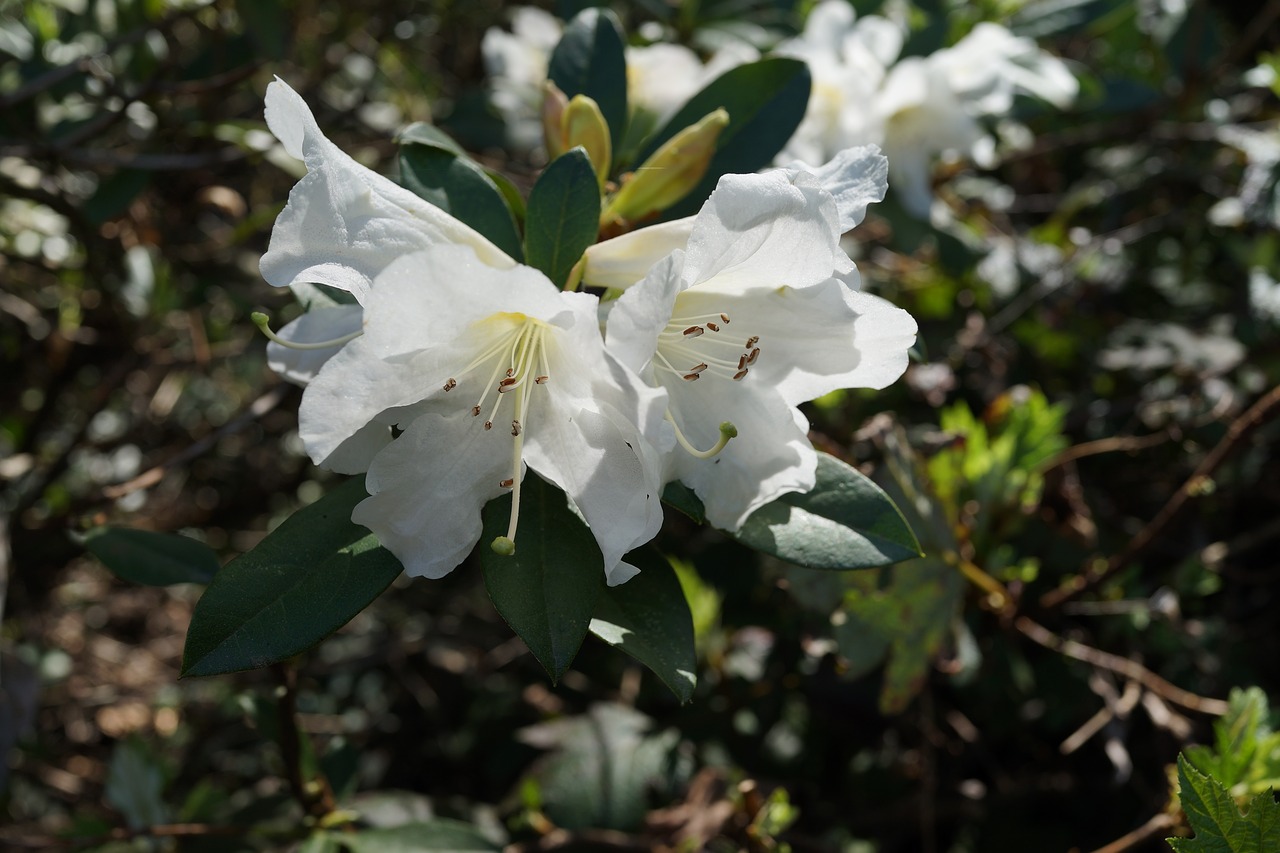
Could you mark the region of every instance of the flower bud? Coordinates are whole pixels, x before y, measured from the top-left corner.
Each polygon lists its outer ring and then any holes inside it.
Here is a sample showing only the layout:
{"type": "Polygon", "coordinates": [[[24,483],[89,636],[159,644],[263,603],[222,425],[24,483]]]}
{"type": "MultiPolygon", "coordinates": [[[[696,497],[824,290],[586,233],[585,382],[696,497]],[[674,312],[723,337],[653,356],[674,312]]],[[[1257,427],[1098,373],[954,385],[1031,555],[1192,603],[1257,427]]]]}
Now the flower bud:
{"type": "Polygon", "coordinates": [[[601,189],[605,187],[612,159],[611,139],[608,125],[595,100],[580,94],[573,97],[561,114],[561,138],[565,151],[580,145],[584,148],[596,172],[601,189]]]}
{"type": "Polygon", "coordinates": [[[544,138],[549,160],[554,160],[571,147],[564,144],[562,129],[562,120],[569,102],[564,93],[552,81],[546,80],[543,89],[544,95],[541,112],[544,134],[544,138]]]}
{"type": "Polygon", "coordinates": [[[693,189],[703,177],[715,152],[719,134],[728,123],[730,115],[721,107],[673,136],[629,176],[624,176],[621,187],[609,202],[601,217],[602,229],[636,223],[677,203],[693,189]]]}

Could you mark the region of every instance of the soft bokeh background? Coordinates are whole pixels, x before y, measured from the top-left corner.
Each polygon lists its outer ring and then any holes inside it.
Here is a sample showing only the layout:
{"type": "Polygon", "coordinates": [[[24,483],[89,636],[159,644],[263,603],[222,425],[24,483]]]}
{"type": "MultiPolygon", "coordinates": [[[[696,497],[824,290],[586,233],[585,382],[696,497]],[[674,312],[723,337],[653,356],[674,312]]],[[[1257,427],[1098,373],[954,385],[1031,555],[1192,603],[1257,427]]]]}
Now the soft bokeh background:
{"type": "MultiPolygon", "coordinates": [[[[0,747],[8,752],[0,843],[19,849],[282,849],[299,819],[273,747],[272,673],[178,682],[183,636],[199,589],[131,587],[85,556],[73,534],[101,522],[193,534],[230,559],[326,488],[295,433],[298,392],[271,375],[249,312],[266,309],[280,325],[299,309],[257,276],[257,260],[299,170],[264,129],[261,95],[276,74],[304,95],[329,137],[368,166],[389,168],[398,127],[434,118],[484,161],[529,186],[538,155],[504,153],[502,121],[486,104],[480,43],[486,28],[506,22],[508,3],[92,0],[0,4],[0,601],[0,747]],[[278,837],[132,838],[138,827],[181,822],[240,827],[275,815],[278,837]]],[[[976,562],[1055,632],[1142,663],[1175,684],[1210,698],[1253,683],[1275,696],[1280,660],[1276,406],[1238,418],[1280,380],[1280,195],[1275,52],[1280,46],[1280,3],[1054,3],[918,4],[918,52],[952,41],[978,18],[1012,22],[1072,63],[1083,91],[1069,112],[1019,99],[1015,114],[1034,134],[993,171],[955,165],[935,188],[952,217],[939,229],[886,205],[853,235],[867,284],[921,320],[921,358],[893,389],[825,398],[811,410],[817,444],[883,478],[900,439],[934,460],[929,474],[976,562]],[[1222,441],[1225,454],[1174,521],[1089,595],[1045,611],[1035,601],[1091,559],[1118,554],[1222,441]],[[1038,437],[999,469],[956,425],[1010,429],[1010,408],[1036,413],[1025,434],[1038,437]],[[1058,409],[1030,405],[1037,391],[1058,409]]],[[[545,824],[613,830],[569,839],[610,849],[649,849],[721,802],[747,816],[739,780],[785,793],[800,817],[780,838],[797,850],[1058,850],[1099,848],[1140,826],[1169,803],[1168,766],[1184,744],[1209,738],[1208,720],[1119,675],[1050,652],[982,605],[985,593],[955,576],[923,575],[928,621],[907,605],[892,614],[923,675],[896,713],[885,713],[881,660],[862,668],[831,616],[848,583],[870,601],[881,575],[839,581],[780,566],[675,516],[660,541],[687,569],[702,657],[698,698],[685,708],[621,654],[589,641],[573,671],[555,688],[495,613],[471,564],[442,581],[400,581],[368,610],[299,663],[299,712],[339,793],[400,819],[434,813],[501,828],[532,850],[545,824]],[[607,804],[583,800],[581,780],[604,756],[624,767],[607,804]],[[912,644],[932,629],[936,656],[912,644]],[[600,747],[554,752],[557,742],[600,747]]],[[[740,37],[765,47],[797,31],[806,3],[721,0],[672,9],[661,2],[616,4],[628,30],[709,45],[740,37]]],[[[773,849],[742,820],[721,832],[716,849],[773,849]]],[[[1168,849],[1152,839],[1112,849],[1168,849]]]]}

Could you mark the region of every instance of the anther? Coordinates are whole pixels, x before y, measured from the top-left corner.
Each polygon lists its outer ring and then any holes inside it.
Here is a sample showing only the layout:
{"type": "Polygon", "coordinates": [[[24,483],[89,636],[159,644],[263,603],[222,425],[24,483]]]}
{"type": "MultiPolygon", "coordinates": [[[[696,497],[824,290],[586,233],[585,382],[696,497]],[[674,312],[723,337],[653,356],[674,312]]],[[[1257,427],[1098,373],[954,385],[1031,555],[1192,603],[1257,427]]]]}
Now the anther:
{"type": "Polygon", "coordinates": [[[542,375],[535,378],[535,384],[545,384],[549,380],[549,376],[546,375],[542,375]]]}
{"type": "Polygon", "coordinates": [[[705,325],[707,329],[713,332],[719,332],[719,326],[712,322],[707,322],[705,325]]]}
{"type": "Polygon", "coordinates": [[[491,420],[486,420],[484,423],[484,428],[486,431],[492,429],[493,424],[491,420]]]}
{"type": "Polygon", "coordinates": [[[472,407],[471,413],[473,417],[479,417],[481,409],[480,405],[476,405],[472,407]]]}
{"type": "Polygon", "coordinates": [[[500,393],[504,393],[512,388],[516,384],[517,380],[509,377],[504,379],[499,383],[498,390],[500,393]]]}
{"type": "Polygon", "coordinates": [[[730,323],[730,319],[728,315],[724,313],[722,313],[719,315],[722,322],[726,325],[730,323]]]}
{"type": "Polygon", "coordinates": [[[697,381],[701,376],[697,373],[691,373],[683,375],[682,379],[689,381],[697,381]]]}
{"type": "Polygon", "coordinates": [[[518,419],[511,422],[511,432],[512,436],[519,436],[521,432],[521,425],[518,419]]]}
{"type": "Polygon", "coordinates": [[[453,378],[449,378],[443,386],[443,390],[447,392],[453,389],[457,386],[457,381],[453,378]]]}
{"type": "Polygon", "coordinates": [[[747,354],[743,354],[740,358],[738,365],[738,370],[742,370],[746,366],[747,360],[747,354]]]}
{"type": "Polygon", "coordinates": [[[747,375],[750,370],[746,368],[741,369],[732,377],[734,381],[739,381],[747,375]]]}
{"type": "Polygon", "coordinates": [[[508,368],[505,375],[509,378],[514,376],[514,368],[508,368]]]}
{"type": "Polygon", "coordinates": [[[690,336],[694,337],[704,334],[704,329],[700,326],[695,325],[685,329],[682,334],[685,336],[690,336]]]}
{"type": "Polygon", "coordinates": [[[746,340],[745,347],[748,349],[755,347],[759,340],[759,336],[751,336],[746,340]]]}
{"type": "Polygon", "coordinates": [[[500,488],[511,488],[514,483],[514,478],[508,478],[500,481],[500,488]]]}
{"type": "Polygon", "coordinates": [[[750,353],[747,358],[746,364],[751,365],[755,363],[757,359],[760,354],[760,350],[758,347],[753,349],[750,353]]]}
{"type": "Polygon", "coordinates": [[[702,362],[690,369],[689,373],[699,374],[708,368],[708,363],[702,362]]]}

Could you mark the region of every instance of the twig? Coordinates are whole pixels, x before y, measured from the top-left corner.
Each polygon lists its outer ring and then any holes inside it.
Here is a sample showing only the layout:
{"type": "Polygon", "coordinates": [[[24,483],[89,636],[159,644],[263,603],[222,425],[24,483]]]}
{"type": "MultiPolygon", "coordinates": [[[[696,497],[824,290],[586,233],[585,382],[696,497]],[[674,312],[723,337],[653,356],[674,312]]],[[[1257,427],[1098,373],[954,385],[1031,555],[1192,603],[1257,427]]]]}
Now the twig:
{"type": "Polygon", "coordinates": [[[1115,436],[1079,444],[1067,448],[1047,462],[1041,469],[1042,473],[1089,456],[1112,452],[1133,452],[1149,448],[1172,440],[1173,436],[1168,431],[1142,436],[1115,436]]]}
{"type": "Polygon", "coordinates": [[[289,661],[274,666],[282,689],[279,701],[279,730],[281,751],[289,784],[297,800],[307,814],[321,819],[336,810],[336,804],[331,787],[322,772],[313,779],[307,780],[302,765],[301,739],[307,736],[299,729],[296,703],[297,677],[296,669],[289,661]]]}
{"type": "Polygon", "coordinates": [[[1172,684],[1135,661],[1094,648],[1056,634],[1027,617],[1019,616],[1013,621],[1017,630],[1033,641],[1051,650],[1102,669],[1108,670],[1129,678],[1168,701],[1194,711],[1211,715],[1221,716],[1228,711],[1228,703],[1222,700],[1203,697],[1172,684]]]}
{"type": "Polygon", "coordinates": [[[1175,820],[1168,813],[1160,812],[1155,815],[1142,826],[1130,832],[1118,839],[1092,852],[1095,853],[1121,853],[1156,835],[1174,828],[1175,820]]]}
{"type": "Polygon", "coordinates": [[[1150,545],[1191,499],[1199,494],[1217,468],[1246,437],[1264,423],[1280,405],[1280,386],[1276,386],[1261,398],[1229,426],[1225,435],[1149,523],[1119,552],[1103,563],[1099,560],[1081,573],[1071,578],[1062,586],[1042,596],[1039,603],[1044,609],[1052,609],[1099,583],[1125,567],[1141,552],[1150,545]]]}

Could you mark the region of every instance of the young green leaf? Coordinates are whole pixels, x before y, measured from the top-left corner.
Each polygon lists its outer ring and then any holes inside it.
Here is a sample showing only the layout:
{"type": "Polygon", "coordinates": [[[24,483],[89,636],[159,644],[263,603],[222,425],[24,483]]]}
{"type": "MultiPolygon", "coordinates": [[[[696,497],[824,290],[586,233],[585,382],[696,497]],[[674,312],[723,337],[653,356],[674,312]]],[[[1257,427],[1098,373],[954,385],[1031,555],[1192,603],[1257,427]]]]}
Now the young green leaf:
{"type": "Polygon", "coordinates": [[[599,186],[590,160],[583,149],[575,148],[553,161],[538,179],[531,191],[527,205],[525,247],[526,262],[546,274],[554,284],[563,288],[573,267],[581,257],[586,248],[594,243],[599,228],[600,206],[599,186]]]}
{"type": "Polygon", "coordinates": [[[483,169],[464,155],[442,146],[431,144],[404,144],[399,155],[400,182],[403,186],[476,230],[517,261],[522,259],[521,245],[515,218],[502,191],[483,169]]]}
{"type": "Polygon", "coordinates": [[[916,538],[895,504],[878,486],[854,468],[827,454],[819,453],[816,484],[808,493],[789,494],[753,513],[735,535],[738,540],[749,546],[807,568],[841,570],[878,567],[921,556],[921,550],[916,538]]]}
{"type": "Polygon", "coordinates": [[[401,573],[401,565],[365,528],[350,521],[352,508],[366,496],[362,478],[355,478],[334,489],[317,502],[296,512],[250,551],[230,562],[216,575],[194,610],[184,649],[182,676],[219,674],[269,665],[296,655],[324,639],[371,603],[401,573]]]}
{"type": "Polygon", "coordinates": [[[596,102],[609,127],[612,147],[615,151],[620,148],[627,119],[627,76],[622,28],[617,18],[610,10],[592,7],[583,10],[572,19],[550,57],[547,76],[570,99],[579,94],[586,95],[596,102]]]}
{"type": "Polygon", "coordinates": [[[804,62],[797,59],[774,57],[734,68],[719,77],[694,96],[649,140],[634,162],[644,162],[664,143],[686,127],[693,124],[718,108],[726,109],[730,120],[717,137],[717,150],[701,182],[678,203],[668,210],[664,218],[677,218],[695,213],[725,173],[753,173],[770,164],[792,135],[804,116],[811,85],[810,73],[804,62]]]}
{"type": "Polygon", "coordinates": [[[1217,780],[1198,771],[1180,754],[1178,764],[1179,796],[1182,807],[1195,834],[1192,839],[1172,838],[1167,840],[1176,853],[1266,853],[1280,849],[1280,807],[1271,791],[1260,793],[1251,800],[1246,812],[1242,814],[1234,799],[1217,780]]]}
{"type": "Polygon", "coordinates": [[[648,547],[628,555],[628,560],[642,570],[640,574],[622,585],[606,588],[596,607],[595,615],[590,624],[590,631],[608,643],[626,652],[650,669],[667,685],[682,703],[690,702],[696,682],[696,657],[693,622],[688,603],[673,569],[664,557],[648,547]]]}
{"type": "Polygon", "coordinates": [[[163,586],[180,583],[208,584],[220,568],[216,553],[203,543],[181,535],[117,527],[99,527],[86,532],[80,539],[81,544],[111,571],[124,580],[151,586],[163,586]]]}
{"type": "Polygon", "coordinates": [[[605,586],[603,559],[592,533],[570,508],[563,493],[531,472],[524,478],[520,508],[520,523],[513,555],[495,553],[488,543],[506,534],[511,502],[510,494],[489,502],[483,512],[484,526],[479,549],[486,587],[497,610],[510,627],[520,636],[554,681],[558,681],[571,664],[589,628],[590,620],[605,586]]]}

